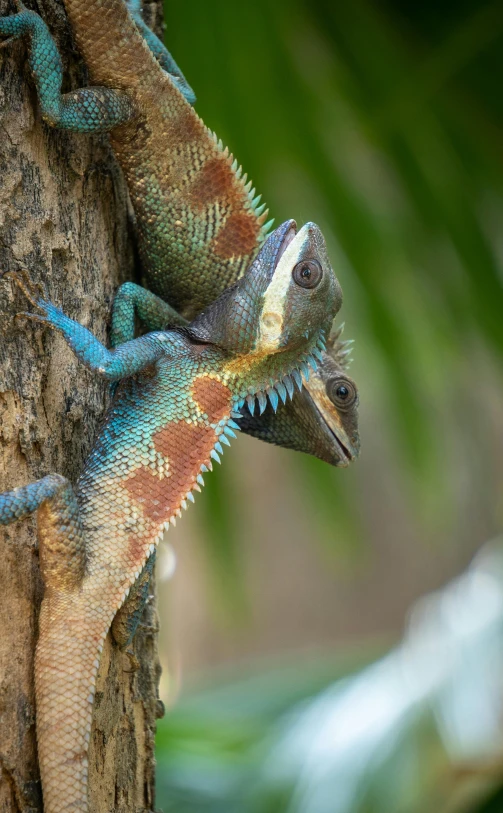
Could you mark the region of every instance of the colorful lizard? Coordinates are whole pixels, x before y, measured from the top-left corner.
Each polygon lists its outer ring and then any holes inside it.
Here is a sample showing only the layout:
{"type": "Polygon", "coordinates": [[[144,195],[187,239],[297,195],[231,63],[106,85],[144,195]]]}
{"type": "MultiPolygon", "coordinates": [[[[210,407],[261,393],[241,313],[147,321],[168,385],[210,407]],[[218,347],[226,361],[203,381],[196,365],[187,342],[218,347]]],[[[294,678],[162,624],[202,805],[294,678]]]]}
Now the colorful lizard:
{"type": "Polygon", "coordinates": [[[46,813],[87,809],[87,756],[96,676],[104,639],[111,626],[122,647],[128,644],[136,608],[146,588],[156,543],[203,482],[201,474],[209,469],[237,428],[245,398],[276,390],[286,376],[298,377],[305,362],[315,366],[324,344],[323,337],[340,305],[341,292],[328,260],[321,231],[309,223],[296,234],[294,221],[288,221],[268,238],[248,272],[187,327],[149,333],[109,352],[90,332],[45,299],[24,274],[11,275],[39,313],[22,314],[60,331],[78,358],[90,369],[110,381],[120,381],[103,426],[75,489],[61,476],[52,474],[34,483],[0,495],[0,524],[8,524],[37,510],[41,568],[45,586],[35,664],[39,758],[46,813]]]}
{"type": "MultiPolygon", "coordinates": [[[[139,0],[131,0],[128,11],[122,0],[64,0],[78,45],[96,85],[61,95],[62,60],[43,20],[17,0],[18,14],[0,19],[0,36],[30,36],[30,64],[36,81],[43,118],[53,126],[88,133],[109,132],[112,146],[124,172],[136,216],[136,229],[145,282],[150,291],[129,283],[119,291],[112,317],[112,347],[133,338],[135,312],[149,331],[184,322],[198,313],[244,273],[268,231],[267,212],[231,154],[199,118],[191,106],[194,96],[173,59],[141,19],[139,0]]],[[[344,373],[345,343],[334,337],[318,370],[293,402],[277,408],[277,396],[263,417],[268,400],[260,399],[255,417],[243,409],[243,430],[268,441],[311,453],[336,466],[347,466],[359,452],[356,385],[344,373]]],[[[287,394],[281,387],[280,396],[284,402],[287,394]]]]}
{"type": "MultiPolygon", "coordinates": [[[[194,97],[170,55],[141,22],[136,5],[132,8],[138,29],[146,36],[148,48],[119,0],[65,0],[79,44],[98,86],[61,96],[61,60],[43,20],[18,2],[19,14],[0,19],[0,35],[31,35],[31,65],[36,79],[44,118],[53,125],[83,132],[111,132],[112,143],[125,172],[135,210],[140,249],[146,281],[152,290],[168,297],[179,313],[156,295],[130,283],[120,289],[114,308],[111,339],[116,353],[108,354],[88,333],[31,292],[26,282],[17,282],[43,311],[42,320],[61,330],[81,359],[110,379],[129,378],[120,385],[107,422],[74,495],[66,480],[53,476],[0,497],[0,521],[8,522],[39,508],[41,559],[46,585],[37,658],[37,712],[41,767],[47,811],[60,810],[63,805],[86,810],[86,751],[90,724],[93,680],[98,664],[96,653],[110,624],[120,645],[126,645],[135,629],[153,565],[155,540],[168,519],[174,521],[184,503],[183,494],[171,493],[167,483],[176,484],[166,458],[180,456],[176,475],[185,478],[189,467],[198,463],[198,453],[187,459],[194,430],[191,419],[165,407],[154,427],[140,420],[148,400],[139,383],[149,385],[154,402],[174,384],[165,368],[168,344],[173,354],[173,370],[187,367],[186,385],[193,374],[229,385],[232,368],[219,368],[220,354],[224,350],[239,355],[234,375],[258,369],[270,376],[253,382],[239,400],[231,386],[230,417],[203,427],[217,444],[208,453],[216,457],[237,419],[249,434],[314,454],[336,465],[346,465],[358,452],[355,386],[342,370],[345,348],[334,333],[329,354],[322,343],[312,350],[321,357],[320,369],[308,378],[309,355],[299,353],[296,368],[276,367],[274,355],[284,362],[296,336],[285,328],[305,329],[296,339],[309,345],[321,313],[287,312],[271,296],[261,303],[264,319],[257,314],[263,291],[254,290],[255,322],[233,343],[214,314],[233,314],[250,283],[272,249],[268,242],[243,280],[184,330],[149,335],[133,342],[135,313],[149,330],[184,324],[242,274],[267,234],[266,214],[230,155],[200,121],[189,104],[194,97]],[[118,454],[129,489],[120,489],[115,519],[123,520],[130,509],[136,519],[112,524],[119,550],[101,550],[94,517],[100,515],[102,531],[114,506],[106,489],[100,488],[114,454],[118,454]],[[68,643],[61,627],[79,620],[85,605],[94,615],[78,643],[88,670],[73,668],[54,675],[55,651],[60,646],[59,663],[68,658],[68,643]],[[149,452],[137,458],[118,446],[117,433],[136,425],[131,406],[138,406],[137,420],[149,452]],[[148,509],[146,525],[142,525],[138,506],[164,485],[165,489],[148,509]],[[267,346],[267,335],[282,336],[286,347],[268,357],[275,344],[267,346]],[[246,340],[250,360],[244,365],[241,342],[246,340]],[[260,361],[255,350],[257,334],[261,351],[269,350],[260,361]],[[167,430],[169,419],[176,424],[176,434],[167,430]],[[103,568],[109,569],[110,582],[103,581],[103,568]],[[290,402],[296,382],[300,393],[290,402]],[[118,611],[129,590],[128,604],[118,611]],[[68,768],[68,753],[76,755],[68,768]],[[70,701],[79,707],[70,714],[70,701]],[[253,415],[256,400],[260,415],[253,415]]],[[[299,266],[310,285],[328,261],[319,231],[310,226],[317,247],[299,266]]],[[[320,343],[341,303],[340,291],[325,303],[330,316],[316,332],[320,343]]],[[[282,232],[284,257],[293,260],[287,243],[293,238],[291,226],[282,232]]],[[[192,406],[201,401],[191,394],[192,406]]],[[[276,259],[280,251],[275,233],[276,259]]]]}

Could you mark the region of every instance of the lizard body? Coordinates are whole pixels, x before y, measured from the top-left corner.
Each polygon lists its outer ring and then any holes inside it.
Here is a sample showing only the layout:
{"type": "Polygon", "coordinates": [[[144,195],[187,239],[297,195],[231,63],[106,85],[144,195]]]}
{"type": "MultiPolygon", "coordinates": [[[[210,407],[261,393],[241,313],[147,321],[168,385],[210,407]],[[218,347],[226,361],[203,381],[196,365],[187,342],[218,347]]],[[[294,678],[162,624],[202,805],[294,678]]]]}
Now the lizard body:
{"type": "Polygon", "coordinates": [[[244,273],[266,233],[266,211],[257,215],[250,183],[231,167],[235,160],[210,132],[169,76],[161,67],[132,21],[125,4],[117,0],[90,2],[83,0],[66,0],[65,5],[79,49],[89,69],[92,81],[100,86],[120,90],[131,106],[132,114],[128,120],[110,131],[111,144],[124,172],[135,211],[139,248],[149,289],[166,300],[188,319],[192,318],[244,273]],[[166,267],[173,269],[173,274],[166,275],[166,267]]]}
{"type": "Polygon", "coordinates": [[[309,223],[297,233],[290,220],[269,237],[245,276],[185,328],[150,333],[109,352],[86,330],[45,299],[25,277],[13,277],[39,313],[23,314],[60,331],[81,362],[108,380],[119,382],[102,428],[75,489],[62,476],[52,474],[33,484],[0,495],[0,524],[7,524],[37,510],[41,567],[45,585],[35,666],[38,747],[46,813],[87,810],[87,756],[96,678],[103,641],[129,594],[139,588],[162,532],[173,522],[202,483],[202,475],[222,453],[222,446],[239,426],[240,410],[248,395],[261,396],[288,378],[295,380],[304,361],[314,366],[322,338],[340,304],[340,289],[328,261],[320,231],[309,223]],[[307,285],[302,273],[307,259],[316,261],[316,285],[307,285]]]}
{"type": "MultiPolygon", "coordinates": [[[[43,311],[42,319],[60,330],[82,360],[112,381],[120,380],[106,422],[74,493],[69,483],[56,475],[0,497],[0,524],[38,509],[41,562],[46,586],[36,658],[37,729],[45,805],[48,813],[64,810],[87,810],[87,751],[96,673],[103,639],[111,625],[124,645],[135,629],[122,615],[127,597],[144,590],[154,559],[155,545],[166,524],[178,516],[202,475],[239,421],[250,434],[311,453],[337,465],[346,465],[357,454],[356,389],[340,410],[326,393],[336,380],[347,398],[348,383],[340,363],[334,366],[323,340],[342,301],[337,284],[317,309],[297,303],[289,282],[292,270],[269,293],[252,287],[244,301],[254,306],[241,313],[246,348],[225,335],[226,318],[235,324],[241,295],[269,255],[269,267],[274,266],[269,242],[256,254],[267,233],[266,214],[231,155],[206,128],[187,101],[192,96],[175,64],[161,51],[154,54],[120,0],[64,0],[76,39],[96,85],[61,95],[62,61],[42,19],[18,2],[18,14],[0,19],[0,35],[31,36],[30,60],[45,120],[55,126],[82,132],[107,132],[123,169],[134,208],[143,271],[151,293],[131,284],[120,292],[112,319],[113,353],[108,355],[53,307],[30,294],[43,311]],[[176,324],[186,327],[132,340],[135,312],[150,330],[176,324]],[[206,380],[202,400],[194,395],[194,381],[206,380]],[[320,368],[308,377],[312,354],[321,359],[320,368]],[[223,294],[211,308],[203,310],[219,294],[223,294]],[[294,383],[300,391],[293,402],[294,383]],[[237,280],[236,288],[221,292],[237,280]],[[290,348],[292,366],[286,363],[290,348]]],[[[283,246],[284,256],[310,274],[312,257],[328,279],[333,278],[321,234],[315,229],[305,257],[287,228],[293,248],[283,246]]],[[[336,361],[341,362],[345,349],[336,344],[336,361]]]]}
{"type": "MultiPolygon", "coordinates": [[[[61,95],[62,69],[59,54],[42,19],[18,2],[19,14],[0,19],[0,35],[31,36],[30,59],[45,120],[55,126],[82,132],[108,132],[115,153],[123,169],[133,205],[144,280],[151,293],[128,284],[118,297],[119,314],[112,317],[112,345],[134,337],[134,312],[139,313],[149,331],[195,317],[228,286],[241,277],[266,236],[270,223],[265,223],[268,213],[233,157],[190,106],[194,96],[167,50],[142,22],[138,0],[129,2],[130,14],[122,0],[64,0],[79,49],[89,69],[93,86],[61,95]],[[120,320],[129,307],[129,318],[120,320]]],[[[344,374],[344,347],[341,342],[324,355],[320,370],[308,381],[304,373],[305,391],[277,411],[271,405],[262,419],[263,403],[259,403],[258,415],[245,415],[243,430],[260,438],[313,454],[334,465],[345,466],[359,453],[356,385],[344,374]],[[327,398],[337,377],[342,391],[355,393],[350,402],[327,398]]],[[[256,409],[251,398],[242,414],[256,409]]]]}

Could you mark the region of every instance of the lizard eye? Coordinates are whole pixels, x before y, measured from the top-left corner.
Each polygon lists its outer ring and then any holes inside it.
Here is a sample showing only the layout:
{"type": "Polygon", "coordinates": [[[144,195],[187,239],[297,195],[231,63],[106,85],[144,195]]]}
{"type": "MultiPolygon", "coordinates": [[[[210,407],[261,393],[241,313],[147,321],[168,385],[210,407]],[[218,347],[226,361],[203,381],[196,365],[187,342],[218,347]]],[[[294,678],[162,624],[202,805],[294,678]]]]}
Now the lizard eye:
{"type": "Polygon", "coordinates": [[[301,287],[311,289],[317,286],[320,282],[323,276],[323,271],[320,263],[316,260],[303,260],[294,267],[292,274],[295,283],[301,287]]]}
{"type": "Polygon", "coordinates": [[[331,401],[339,408],[343,410],[347,410],[351,408],[355,402],[357,395],[356,387],[347,379],[335,378],[329,380],[326,385],[327,394],[331,401]]]}

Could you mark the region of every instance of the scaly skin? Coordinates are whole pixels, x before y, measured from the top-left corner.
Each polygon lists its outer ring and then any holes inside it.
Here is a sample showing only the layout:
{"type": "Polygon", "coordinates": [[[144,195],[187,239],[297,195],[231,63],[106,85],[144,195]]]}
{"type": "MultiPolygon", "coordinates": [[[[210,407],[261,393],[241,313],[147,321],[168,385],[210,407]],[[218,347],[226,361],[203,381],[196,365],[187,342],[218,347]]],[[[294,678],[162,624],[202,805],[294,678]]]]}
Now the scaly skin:
{"type": "Polygon", "coordinates": [[[348,343],[340,340],[342,326],[328,337],[326,351],[319,354],[318,369],[310,375],[301,392],[285,404],[284,409],[288,411],[289,420],[279,421],[270,402],[261,416],[251,416],[248,409],[242,409],[241,430],[265,441],[298,451],[305,451],[305,438],[309,437],[318,457],[332,465],[347,466],[358,451],[358,396],[356,387],[345,371],[346,359],[349,352],[348,343]]]}
{"type": "Polygon", "coordinates": [[[245,272],[265,236],[266,211],[257,215],[252,202],[251,184],[232,170],[233,158],[216,140],[154,57],[137,28],[133,24],[124,3],[119,0],[66,0],[65,5],[79,49],[89,69],[92,82],[104,87],[120,89],[132,104],[135,114],[129,121],[111,130],[110,136],[113,149],[123,169],[135,212],[140,254],[149,289],[171,303],[184,317],[191,319],[245,272]],[[184,270],[166,277],[165,268],[184,270]],[[197,291],[189,279],[192,274],[197,280],[197,291]]]}
{"type": "MultiPolygon", "coordinates": [[[[173,308],[149,300],[147,329],[180,322],[180,317],[192,318],[243,274],[267,233],[266,212],[234,159],[192,110],[193,94],[168,52],[142,21],[138,0],[128,3],[134,22],[121,0],[64,0],[75,36],[96,86],[61,95],[62,66],[57,50],[43,21],[18,3],[19,14],[0,19],[0,33],[12,37],[31,36],[30,62],[38,89],[43,116],[51,125],[81,132],[110,132],[112,146],[124,171],[134,209],[145,283],[152,292],[169,301],[173,308]]],[[[339,402],[320,403],[320,394],[331,391],[322,375],[314,373],[306,385],[308,392],[299,395],[297,401],[262,419],[259,415],[245,421],[245,431],[266,440],[313,454],[332,464],[344,467],[358,454],[359,444],[356,419],[349,421],[339,402]]],[[[132,315],[122,340],[133,338],[134,319],[132,315]]],[[[119,341],[118,330],[111,330],[114,347],[119,341]]],[[[134,294],[137,307],[142,311],[141,294],[134,294]]],[[[331,367],[330,354],[324,354],[325,367],[331,367]]],[[[348,388],[355,390],[354,382],[348,381],[348,388]]],[[[357,398],[352,405],[356,417],[357,398]]]]}
{"type": "Polygon", "coordinates": [[[342,299],[338,282],[324,259],[324,241],[317,227],[309,223],[296,234],[292,220],[272,234],[243,278],[186,328],[151,333],[108,351],[85,329],[44,298],[26,277],[12,275],[37,312],[24,315],[60,331],[81,362],[111,382],[119,382],[105,421],[75,490],[62,476],[52,474],[35,483],[0,495],[0,524],[7,524],[37,510],[41,566],[45,585],[35,663],[38,749],[46,813],[87,811],[87,760],[96,676],[105,636],[129,594],[145,589],[145,563],[151,563],[158,540],[203,482],[202,477],[222,451],[221,444],[239,428],[240,410],[248,396],[262,400],[285,380],[299,380],[301,364],[314,362],[323,333],[327,330],[342,299]],[[314,287],[295,270],[313,257],[320,266],[314,287]]]}

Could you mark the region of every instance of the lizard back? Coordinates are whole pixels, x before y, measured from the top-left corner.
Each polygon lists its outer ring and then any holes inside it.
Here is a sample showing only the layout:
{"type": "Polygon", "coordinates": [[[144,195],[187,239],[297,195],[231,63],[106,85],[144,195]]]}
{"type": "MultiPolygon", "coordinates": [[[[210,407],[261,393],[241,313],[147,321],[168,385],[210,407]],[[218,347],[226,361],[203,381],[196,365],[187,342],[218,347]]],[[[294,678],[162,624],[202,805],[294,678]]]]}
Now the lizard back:
{"type": "MultiPolygon", "coordinates": [[[[76,489],[82,527],[86,544],[86,573],[78,588],[48,586],[42,607],[35,667],[39,753],[46,811],[87,811],[88,754],[96,679],[102,646],[113,619],[171,519],[180,514],[201,470],[211,467],[211,454],[231,414],[232,392],[213,371],[216,357],[222,358],[221,350],[198,350],[184,358],[183,366],[161,359],[154,368],[122,382],[76,489]],[[201,351],[206,353],[207,366],[201,362],[201,351]]],[[[50,510],[45,506],[38,511],[39,535],[50,538],[52,532],[50,510]]]]}
{"type": "Polygon", "coordinates": [[[254,192],[231,155],[208,129],[152,55],[129,15],[122,0],[64,0],[78,46],[95,83],[121,90],[131,97],[137,114],[132,120],[115,128],[111,133],[111,144],[124,171],[137,222],[139,245],[148,288],[171,303],[179,312],[190,319],[242,275],[255,255],[266,234],[265,222],[267,214],[254,198],[254,192]],[[196,274],[197,286],[190,278],[196,274]]]}

